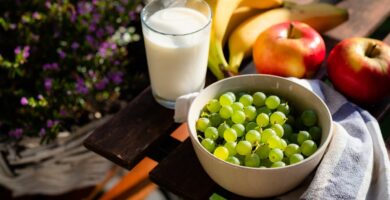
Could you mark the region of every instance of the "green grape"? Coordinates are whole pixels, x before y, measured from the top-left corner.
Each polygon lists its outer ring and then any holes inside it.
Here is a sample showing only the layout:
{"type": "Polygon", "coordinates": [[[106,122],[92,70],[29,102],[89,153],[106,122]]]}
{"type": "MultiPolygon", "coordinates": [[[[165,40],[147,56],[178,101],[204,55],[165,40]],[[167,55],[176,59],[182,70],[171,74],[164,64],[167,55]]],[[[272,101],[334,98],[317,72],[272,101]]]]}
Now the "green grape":
{"type": "Polygon", "coordinates": [[[234,109],[232,110],[235,111],[241,110],[242,111],[244,107],[245,106],[241,103],[239,102],[235,102],[230,106],[234,109]]]}
{"type": "Polygon", "coordinates": [[[270,116],[270,123],[273,124],[278,124],[283,125],[287,119],[284,113],[279,111],[275,111],[277,112],[273,112],[270,116]]]}
{"type": "Polygon", "coordinates": [[[229,118],[230,119],[226,119],[225,121],[230,127],[234,125],[235,123],[229,118]]]}
{"type": "Polygon", "coordinates": [[[320,127],[316,126],[312,126],[309,130],[309,133],[311,137],[313,140],[318,142],[319,140],[320,142],[321,136],[321,132],[322,132],[320,127]]]}
{"type": "Polygon", "coordinates": [[[211,115],[210,113],[209,119],[211,123],[211,126],[218,127],[223,121],[223,120],[220,115],[216,113],[212,113],[211,115]]]}
{"type": "Polygon", "coordinates": [[[298,135],[299,134],[292,133],[294,134],[289,135],[289,138],[286,138],[292,143],[298,143],[297,139],[298,135]]]}
{"type": "Polygon", "coordinates": [[[293,154],[300,153],[300,147],[296,144],[292,143],[288,145],[287,146],[284,151],[285,155],[288,157],[292,156],[293,154]]]}
{"type": "Polygon", "coordinates": [[[255,153],[257,153],[259,155],[260,159],[264,159],[268,158],[268,157],[270,150],[269,146],[267,144],[263,144],[261,145],[257,148],[257,149],[255,153]]]}
{"type": "Polygon", "coordinates": [[[304,158],[300,153],[296,153],[296,154],[291,155],[289,158],[290,165],[297,163],[303,160],[304,160],[304,158]]]}
{"type": "Polygon", "coordinates": [[[254,120],[256,118],[257,114],[256,108],[253,106],[247,106],[244,108],[244,112],[247,120],[250,121],[254,120]]]}
{"type": "Polygon", "coordinates": [[[277,136],[276,132],[270,128],[266,128],[268,129],[263,130],[261,134],[261,142],[266,143],[267,143],[267,142],[270,137],[275,135],[276,136],[277,136]]]}
{"type": "Polygon", "coordinates": [[[284,132],[283,130],[284,134],[289,134],[287,135],[292,134],[293,134],[293,129],[291,125],[287,123],[286,123],[282,125],[284,132]]]}
{"type": "Polygon", "coordinates": [[[291,125],[295,124],[295,117],[291,115],[289,115],[288,114],[287,119],[285,123],[287,123],[291,125]]]}
{"type": "Polygon", "coordinates": [[[289,157],[284,156],[282,160],[282,162],[283,162],[287,165],[289,165],[290,161],[289,163],[289,157]]]}
{"type": "Polygon", "coordinates": [[[242,111],[234,111],[231,117],[232,121],[237,124],[241,124],[245,122],[245,113],[242,111]]]}
{"type": "Polygon", "coordinates": [[[265,113],[265,114],[269,115],[273,112],[265,106],[261,106],[263,107],[259,107],[257,110],[257,114],[265,113]]]}
{"type": "Polygon", "coordinates": [[[288,115],[290,113],[290,109],[289,105],[285,102],[280,104],[279,105],[277,108],[278,111],[282,112],[286,115],[288,115]]]}
{"type": "Polygon", "coordinates": [[[226,160],[228,162],[236,165],[240,165],[241,164],[239,159],[237,157],[233,156],[229,156],[226,160]]]}
{"type": "Polygon", "coordinates": [[[278,124],[273,124],[271,127],[271,129],[273,129],[279,137],[283,137],[284,133],[284,129],[282,125],[278,124]]]}
{"type": "Polygon", "coordinates": [[[224,94],[226,94],[230,95],[233,100],[234,103],[236,100],[236,95],[232,92],[227,92],[224,94]]]}
{"type": "Polygon", "coordinates": [[[228,128],[224,131],[224,135],[223,138],[224,138],[226,142],[233,142],[237,140],[237,135],[236,131],[232,128],[228,128]]]}
{"type": "Polygon", "coordinates": [[[245,106],[243,107],[251,105],[253,101],[253,97],[252,96],[248,94],[245,94],[241,96],[239,100],[239,102],[243,104],[245,106]]]}
{"type": "Polygon", "coordinates": [[[304,131],[299,131],[298,135],[297,136],[297,141],[300,146],[304,141],[312,139],[311,138],[311,137],[309,133],[310,132],[304,131]]]}
{"type": "Polygon", "coordinates": [[[226,119],[230,118],[233,113],[233,111],[232,107],[227,105],[223,105],[219,111],[220,116],[224,119],[226,119]]]}
{"type": "Polygon", "coordinates": [[[316,111],[310,110],[305,110],[301,115],[301,119],[304,125],[308,127],[315,125],[317,122],[317,116],[315,112],[316,111]]]}
{"type": "Polygon", "coordinates": [[[282,150],[277,148],[274,148],[270,150],[269,155],[269,160],[272,162],[277,162],[282,160],[283,158],[283,152],[282,150]]]}
{"type": "Polygon", "coordinates": [[[245,140],[246,140],[252,143],[253,144],[257,143],[255,142],[260,142],[261,138],[261,134],[257,131],[255,130],[251,130],[247,132],[245,136],[245,140]]]}
{"type": "Polygon", "coordinates": [[[235,142],[227,142],[224,144],[225,145],[223,146],[227,148],[229,152],[229,156],[233,156],[237,154],[236,149],[235,150],[237,143],[235,142]]]}
{"type": "Polygon", "coordinates": [[[251,153],[252,147],[251,143],[249,141],[243,140],[241,141],[239,141],[236,146],[236,150],[239,155],[244,155],[242,156],[249,155],[251,153]]]}
{"type": "Polygon", "coordinates": [[[247,155],[245,156],[245,160],[244,162],[245,166],[252,167],[259,167],[260,165],[260,159],[258,155],[254,153],[253,153],[249,155],[247,155]]]}
{"type": "Polygon", "coordinates": [[[228,128],[230,128],[230,126],[225,123],[223,123],[219,125],[218,128],[218,133],[220,138],[223,138],[225,130],[228,128]]]}
{"type": "Polygon", "coordinates": [[[206,107],[207,107],[208,110],[212,113],[216,113],[220,110],[221,106],[218,100],[216,99],[211,99],[208,103],[206,107]]]}
{"type": "Polygon", "coordinates": [[[214,151],[215,147],[215,143],[212,139],[208,138],[206,138],[201,141],[201,145],[208,151],[211,153],[214,151]]]}
{"type": "Polygon", "coordinates": [[[236,100],[232,97],[234,97],[234,93],[232,96],[230,93],[226,93],[222,95],[219,98],[219,102],[221,106],[228,106],[232,104],[234,104],[232,103],[236,100]]]}
{"type": "Polygon", "coordinates": [[[220,146],[215,149],[213,155],[222,160],[226,160],[228,158],[229,154],[229,152],[227,148],[222,146],[220,146]]]}
{"type": "Polygon", "coordinates": [[[271,168],[275,168],[287,166],[286,165],[283,161],[278,161],[273,163],[272,162],[271,168]]]}
{"type": "Polygon", "coordinates": [[[275,109],[279,106],[280,102],[280,98],[278,96],[272,95],[270,96],[268,96],[265,101],[265,105],[271,110],[275,109]]]}
{"type": "Polygon", "coordinates": [[[269,137],[267,141],[267,145],[268,144],[270,148],[279,148],[281,145],[280,137],[277,136],[277,135],[273,135],[269,137]]]}
{"type": "Polygon", "coordinates": [[[210,120],[207,118],[201,117],[203,118],[199,118],[196,123],[196,129],[202,132],[203,132],[207,129],[206,128],[210,126],[210,120]]]}
{"type": "Polygon", "coordinates": [[[284,139],[280,139],[280,146],[276,148],[278,148],[284,151],[287,146],[287,141],[284,139]]]}
{"type": "Polygon", "coordinates": [[[257,130],[258,126],[258,124],[254,122],[248,122],[246,125],[245,130],[248,131],[253,130],[257,130]]]}
{"type": "Polygon", "coordinates": [[[273,162],[271,162],[268,158],[266,159],[261,159],[260,163],[262,167],[263,166],[267,168],[270,168],[272,166],[273,162]]]}
{"type": "Polygon", "coordinates": [[[253,99],[253,104],[258,107],[261,106],[265,105],[266,95],[262,92],[256,92],[252,95],[253,99]]]}
{"type": "Polygon", "coordinates": [[[218,136],[218,132],[217,128],[213,127],[208,127],[205,131],[205,137],[207,138],[211,138],[209,139],[215,140],[217,139],[219,135],[218,136]]]}
{"type": "Polygon", "coordinates": [[[303,155],[308,157],[309,156],[313,154],[317,149],[317,147],[316,143],[312,140],[307,140],[305,141],[301,144],[300,149],[303,155]]]}
{"type": "Polygon", "coordinates": [[[244,135],[245,129],[244,125],[242,124],[235,124],[231,127],[236,131],[237,135],[237,137],[240,137],[244,135]]]}
{"type": "Polygon", "coordinates": [[[262,113],[258,115],[256,119],[256,123],[261,127],[266,127],[269,123],[269,116],[267,114],[263,113],[262,113]]]}

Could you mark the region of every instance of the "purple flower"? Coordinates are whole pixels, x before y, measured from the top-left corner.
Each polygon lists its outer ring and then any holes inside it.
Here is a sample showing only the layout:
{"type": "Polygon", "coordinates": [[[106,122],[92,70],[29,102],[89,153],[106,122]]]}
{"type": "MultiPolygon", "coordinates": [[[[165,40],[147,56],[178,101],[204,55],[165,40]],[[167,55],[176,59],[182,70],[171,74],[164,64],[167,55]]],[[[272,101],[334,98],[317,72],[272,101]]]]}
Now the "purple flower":
{"type": "Polygon", "coordinates": [[[50,128],[58,124],[60,122],[58,120],[54,120],[48,119],[50,120],[47,120],[46,124],[47,128],[50,128]]]}
{"type": "Polygon", "coordinates": [[[110,81],[106,78],[103,78],[103,79],[99,81],[99,82],[95,84],[95,88],[99,90],[103,90],[109,82],[110,81]]]}
{"type": "Polygon", "coordinates": [[[114,27],[110,25],[107,25],[105,28],[108,33],[109,35],[110,33],[110,35],[114,33],[115,31],[114,27]]]}
{"type": "Polygon", "coordinates": [[[43,63],[43,68],[45,71],[48,70],[59,70],[59,66],[58,63],[45,63],[44,65],[43,63]]]}
{"type": "Polygon", "coordinates": [[[53,79],[49,78],[45,78],[44,81],[44,86],[46,91],[50,91],[52,89],[52,85],[53,79]]]}
{"type": "Polygon", "coordinates": [[[8,135],[11,137],[17,138],[15,139],[21,138],[21,137],[23,133],[23,129],[19,128],[12,130],[8,132],[8,135]]]}
{"type": "Polygon", "coordinates": [[[88,74],[92,79],[96,78],[96,72],[92,70],[88,70],[88,74]]]}
{"type": "Polygon", "coordinates": [[[90,13],[93,9],[93,5],[90,4],[92,3],[86,2],[78,2],[77,6],[77,10],[80,15],[82,15],[90,13]]]}
{"type": "Polygon", "coordinates": [[[134,11],[129,11],[128,15],[131,21],[133,21],[137,19],[137,15],[139,15],[134,11]]]}
{"type": "Polygon", "coordinates": [[[95,23],[99,23],[101,18],[101,15],[97,13],[96,13],[92,15],[92,22],[95,23]]]}
{"type": "Polygon", "coordinates": [[[102,38],[103,37],[105,32],[104,33],[104,29],[100,28],[96,31],[96,35],[98,38],[102,38]]]}
{"type": "Polygon", "coordinates": [[[46,134],[46,132],[45,128],[41,128],[39,132],[39,136],[42,137],[46,134]]]}
{"type": "Polygon", "coordinates": [[[66,57],[66,53],[60,49],[56,51],[58,52],[56,53],[58,53],[60,58],[63,59],[66,57]]]}
{"type": "Polygon", "coordinates": [[[30,53],[30,47],[29,46],[25,46],[23,49],[23,54],[22,55],[24,59],[27,59],[29,57],[30,53]]]}
{"type": "Polygon", "coordinates": [[[59,112],[59,115],[64,117],[68,115],[68,113],[65,109],[61,108],[59,112]]]}
{"type": "Polygon", "coordinates": [[[18,46],[14,49],[14,53],[16,54],[20,54],[21,52],[21,48],[22,47],[18,46]]]}
{"type": "Polygon", "coordinates": [[[123,6],[119,5],[115,7],[117,8],[116,9],[118,13],[123,14],[125,12],[125,8],[123,6]]]}
{"type": "Polygon", "coordinates": [[[86,94],[88,93],[88,89],[85,84],[84,80],[80,78],[78,78],[76,84],[76,88],[75,88],[77,93],[82,94],[86,94]]]}
{"type": "Polygon", "coordinates": [[[28,105],[28,99],[26,97],[22,97],[20,100],[20,104],[24,106],[28,105]]]}
{"type": "Polygon", "coordinates": [[[43,100],[44,99],[43,95],[40,94],[36,97],[40,100],[43,100]]]}
{"type": "Polygon", "coordinates": [[[95,46],[95,42],[94,38],[90,35],[87,35],[85,39],[86,39],[86,40],[91,46],[95,46]]]}
{"type": "Polygon", "coordinates": [[[80,43],[74,42],[71,44],[71,48],[74,50],[78,49],[80,45],[78,44],[80,43]]]}
{"type": "Polygon", "coordinates": [[[124,73],[120,71],[116,71],[118,72],[112,72],[108,74],[109,79],[115,84],[117,84],[117,85],[123,82],[123,79],[124,73]]]}
{"type": "Polygon", "coordinates": [[[37,12],[34,12],[32,15],[33,18],[36,19],[40,19],[41,15],[37,12]]]}
{"type": "Polygon", "coordinates": [[[90,23],[88,28],[89,32],[95,32],[96,30],[96,24],[94,23],[90,23]]]}

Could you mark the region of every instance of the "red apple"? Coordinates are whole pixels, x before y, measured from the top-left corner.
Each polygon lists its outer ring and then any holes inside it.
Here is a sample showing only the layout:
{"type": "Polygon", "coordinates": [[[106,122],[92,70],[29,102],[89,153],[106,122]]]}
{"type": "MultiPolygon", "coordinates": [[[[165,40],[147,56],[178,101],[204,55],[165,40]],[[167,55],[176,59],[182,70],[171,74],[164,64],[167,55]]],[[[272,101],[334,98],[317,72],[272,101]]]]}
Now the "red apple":
{"type": "Polygon", "coordinates": [[[323,61],[324,61],[326,49],[323,39],[318,32],[305,23],[295,21],[293,22],[286,22],[272,26],[260,34],[253,47],[253,58],[256,68],[259,73],[271,74],[288,77],[291,76],[301,78],[305,77],[309,78],[313,76],[323,61]]]}
{"type": "Polygon", "coordinates": [[[342,41],[335,46],[331,51],[327,60],[327,69],[329,77],[337,90],[355,102],[367,104],[378,102],[383,98],[390,93],[390,46],[378,40],[367,38],[350,38],[342,41]]]}

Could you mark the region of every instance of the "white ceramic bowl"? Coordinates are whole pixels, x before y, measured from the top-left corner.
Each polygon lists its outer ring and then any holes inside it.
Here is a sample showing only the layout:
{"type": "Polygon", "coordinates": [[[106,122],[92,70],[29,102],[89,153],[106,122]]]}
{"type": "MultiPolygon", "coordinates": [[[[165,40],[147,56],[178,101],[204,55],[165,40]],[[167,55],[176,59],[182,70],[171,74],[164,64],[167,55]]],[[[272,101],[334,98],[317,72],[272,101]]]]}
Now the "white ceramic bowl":
{"type": "Polygon", "coordinates": [[[193,147],[200,162],[207,174],[218,184],[227,190],[240,195],[248,197],[268,197],[282,194],[292,189],[301,183],[309,173],[313,171],[319,163],[331,139],[332,133],[332,120],[331,115],[326,105],[316,94],[302,86],[290,80],[280,77],[268,75],[253,74],[251,75],[242,75],[224,79],[214,83],[203,90],[195,99],[191,105],[188,116],[188,126],[193,147]],[[199,116],[201,109],[206,105],[209,100],[218,96],[227,91],[237,92],[242,91],[260,91],[275,94],[285,98],[289,102],[293,104],[297,109],[301,110],[310,108],[316,111],[319,121],[319,125],[322,129],[322,133],[321,142],[316,152],[309,157],[298,163],[284,167],[278,168],[253,168],[234,165],[216,158],[203,147],[198,139],[195,124],[199,116]]]}

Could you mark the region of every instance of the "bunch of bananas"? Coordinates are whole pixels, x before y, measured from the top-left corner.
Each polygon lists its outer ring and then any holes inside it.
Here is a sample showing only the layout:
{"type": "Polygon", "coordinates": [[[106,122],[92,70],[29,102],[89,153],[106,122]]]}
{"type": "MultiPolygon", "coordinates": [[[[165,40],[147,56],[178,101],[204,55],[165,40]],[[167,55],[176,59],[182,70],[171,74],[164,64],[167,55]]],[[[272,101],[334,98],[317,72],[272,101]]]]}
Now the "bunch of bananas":
{"type": "Polygon", "coordinates": [[[340,24],[348,19],[348,14],[347,10],[329,4],[316,2],[307,4],[297,4],[290,2],[283,2],[283,0],[206,0],[209,4],[212,10],[213,14],[209,51],[208,64],[209,69],[218,79],[237,74],[240,66],[243,59],[251,55],[252,47],[260,33],[273,25],[287,21],[301,21],[311,26],[320,33],[327,31],[340,24]],[[226,60],[223,49],[226,42],[228,42],[229,54],[229,62],[226,60]]]}

